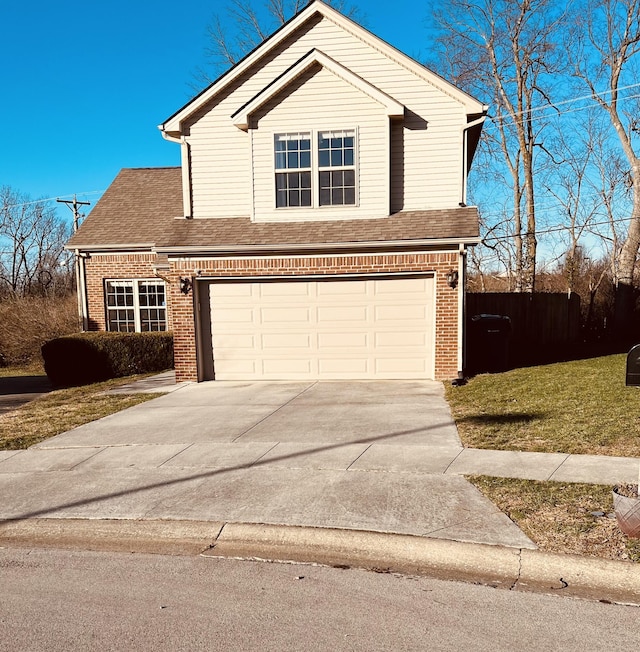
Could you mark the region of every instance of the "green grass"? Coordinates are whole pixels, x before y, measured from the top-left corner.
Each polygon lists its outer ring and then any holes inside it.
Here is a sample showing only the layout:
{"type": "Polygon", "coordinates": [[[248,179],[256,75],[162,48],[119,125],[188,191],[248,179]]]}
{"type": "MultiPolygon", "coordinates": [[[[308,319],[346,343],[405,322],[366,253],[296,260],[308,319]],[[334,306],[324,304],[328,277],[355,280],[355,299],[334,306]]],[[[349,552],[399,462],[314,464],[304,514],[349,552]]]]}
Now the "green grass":
{"type": "MultiPolygon", "coordinates": [[[[114,413],[156,397],[152,394],[108,395],[103,392],[145,376],[132,376],[80,387],[56,390],[32,401],[13,411],[0,415],[0,450],[8,450],[23,449],[78,426],[114,413]]],[[[13,376],[20,375],[13,367],[13,376]]]]}
{"type": "Polygon", "coordinates": [[[514,370],[504,373],[478,376],[462,387],[447,387],[446,394],[464,446],[475,448],[640,457],[640,388],[625,386],[625,355],[603,357],[514,370]]]}
{"type": "Polygon", "coordinates": [[[593,556],[604,558],[640,562],[640,540],[627,538],[620,530],[615,519],[609,517],[613,510],[611,486],[573,483],[545,482],[476,476],[466,478],[471,482],[518,525],[543,551],[593,556]],[[591,512],[604,512],[605,516],[596,516],[591,512]]]}

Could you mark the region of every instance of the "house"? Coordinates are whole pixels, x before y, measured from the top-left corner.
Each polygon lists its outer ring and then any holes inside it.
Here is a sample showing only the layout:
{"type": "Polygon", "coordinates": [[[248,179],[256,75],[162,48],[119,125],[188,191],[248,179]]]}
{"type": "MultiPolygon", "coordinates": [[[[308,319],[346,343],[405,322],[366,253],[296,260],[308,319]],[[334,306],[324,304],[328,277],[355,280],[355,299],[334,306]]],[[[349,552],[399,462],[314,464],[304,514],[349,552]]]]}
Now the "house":
{"type": "Polygon", "coordinates": [[[123,169],[66,246],[77,255],[82,316],[87,330],[173,330],[177,380],[320,379],[444,379],[457,377],[463,368],[465,254],[479,239],[477,209],[466,205],[467,177],[488,108],[322,2],[315,0],[159,127],[163,137],[181,147],[182,163],[180,168],[123,169]]]}

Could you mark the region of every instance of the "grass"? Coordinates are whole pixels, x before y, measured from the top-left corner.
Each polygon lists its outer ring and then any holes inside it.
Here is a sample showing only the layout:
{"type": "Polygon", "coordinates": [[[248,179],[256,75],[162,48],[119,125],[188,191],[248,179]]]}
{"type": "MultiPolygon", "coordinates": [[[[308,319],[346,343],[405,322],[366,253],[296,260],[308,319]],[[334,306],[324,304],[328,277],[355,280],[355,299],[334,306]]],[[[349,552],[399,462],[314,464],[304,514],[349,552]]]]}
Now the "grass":
{"type": "MultiPolygon", "coordinates": [[[[103,394],[108,390],[145,376],[131,376],[85,386],[53,391],[30,402],[13,411],[0,415],[0,450],[10,450],[23,449],[73,428],[146,401],[157,396],[150,394],[114,395],[103,394]]],[[[13,367],[8,374],[6,369],[0,369],[3,376],[34,375],[34,369],[22,370],[13,367]]]]}
{"type": "Polygon", "coordinates": [[[515,522],[542,550],[559,553],[584,555],[617,560],[640,562],[640,540],[627,538],[619,529],[615,518],[610,517],[613,511],[611,486],[586,484],[550,482],[497,478],[482,476],[469,476],[468,480],[515,522]],[[604,516],[596,516],[591,512],[604,513],[604,516]]]}
{"type": "Polygon", "coordinates": [[[446,393],[464,445],[473,448],[640,457],[640,388],[625,386],[625,355],[603,357],[514,370],[499,374],[477,376],[463,387],[447,387],[446,393]]]}

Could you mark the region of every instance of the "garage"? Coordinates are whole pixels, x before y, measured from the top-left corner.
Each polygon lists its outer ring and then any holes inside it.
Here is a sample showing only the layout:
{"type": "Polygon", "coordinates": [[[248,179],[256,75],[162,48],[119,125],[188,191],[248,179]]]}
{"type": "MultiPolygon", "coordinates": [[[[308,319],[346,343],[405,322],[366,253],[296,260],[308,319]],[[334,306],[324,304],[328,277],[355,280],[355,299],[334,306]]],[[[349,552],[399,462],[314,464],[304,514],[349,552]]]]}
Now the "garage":
{"type": "Polygon", "coordinates": [[[220,380],[401,379],[434,378],[434,280],[432,275],[364,278],[280,279],[255,281],[239,280],[207,280],[200,287],[203,323],[201,330],[202,350],[207,357],[204,375],[220,380]]]}

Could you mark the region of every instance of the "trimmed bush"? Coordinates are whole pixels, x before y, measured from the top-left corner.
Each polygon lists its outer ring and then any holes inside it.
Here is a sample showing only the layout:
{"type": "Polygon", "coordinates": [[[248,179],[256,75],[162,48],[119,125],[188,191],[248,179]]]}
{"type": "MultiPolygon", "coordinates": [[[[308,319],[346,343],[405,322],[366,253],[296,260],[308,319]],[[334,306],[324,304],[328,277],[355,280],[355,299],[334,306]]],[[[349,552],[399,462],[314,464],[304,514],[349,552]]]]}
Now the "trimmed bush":
{"type": "Polygon", "coordinates": [[[45,370],[52,383],[56,386],[76,386],[134,374],[158,372],[173,368],[173,337],[171,333],[161,332],[139,333],[88,332],[54,339],[42,345],[42,354],[45,370]]]}

